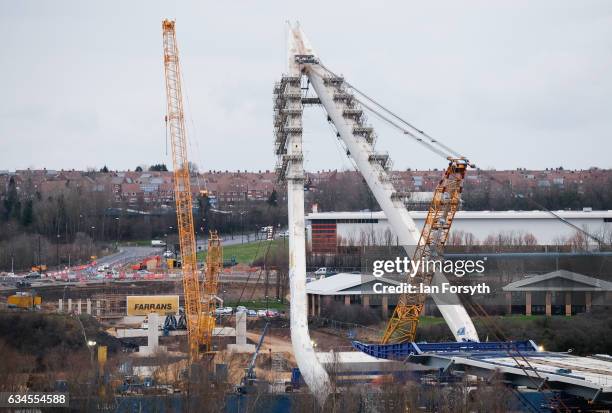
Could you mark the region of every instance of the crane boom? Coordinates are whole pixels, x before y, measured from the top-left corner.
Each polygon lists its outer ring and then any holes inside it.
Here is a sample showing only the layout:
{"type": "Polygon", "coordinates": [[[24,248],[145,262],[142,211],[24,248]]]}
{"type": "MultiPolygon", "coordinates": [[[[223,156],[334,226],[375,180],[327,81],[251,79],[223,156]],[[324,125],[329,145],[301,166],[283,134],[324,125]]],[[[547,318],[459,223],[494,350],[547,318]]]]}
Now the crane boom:
{"type": "MultiPolygon", "coordinates": [[[[443,249],[448,238],[449,232],[456,212],[459,206],[461,193],[463,188],[463,182],[469,162],[463,158],[449,158],[450,163],[435,190],[421,234],[412,259],[413,262],[426,262],[442,259],[443,249]]],[[[417,293],[411,294],[405,293],[400,296],[396,307],[383,335],[382,344],[409,342],[415,340],[418,323],[426,298],[426,293],[417,293]]],[[[430,285],[434,275],[434,271],[418,271],[414,277],[407,280],[414,285],[430,285]]]]}
{"type": "Polygon", "coordinates": [[[199,275],[196,256],[196,245],[192,209],[192,197],[185,127],[181,86],[181,76],[178,51],[175,32],[175,22],[167,19],[162,22],[165,78],[167,105],[167,116],[170,135],[173,160],[174,186],[178,230],[182,265],[185,311],[187,322],[190,361],[197,360],[200,340],[199,319],[202,312],[202,304],[200,298],[199,275]]]}
{"type": "Polygon", "coordinates": [[[204,351],[212,351],[212,343],[213,333],[216,323],[216,318],[215,314],[218,285],[218,279],[223,267],[223,259],[221,241],[216,231],[211,231],[209,236],[207,257],[206,260],[206,270],[204,284],[202,288],[202,308],[203,312],[200,316],[200,322],[201,345],[204,351]]]}

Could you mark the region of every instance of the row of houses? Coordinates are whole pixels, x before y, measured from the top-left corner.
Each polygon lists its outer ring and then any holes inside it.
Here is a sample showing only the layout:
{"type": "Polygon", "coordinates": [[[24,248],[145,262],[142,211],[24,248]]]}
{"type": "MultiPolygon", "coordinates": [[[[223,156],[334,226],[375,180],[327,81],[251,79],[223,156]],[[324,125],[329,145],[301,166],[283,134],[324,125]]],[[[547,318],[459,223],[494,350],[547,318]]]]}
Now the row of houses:
{"type": "MultiPolygon", "coordinates": [[[[56,193],[69,190],[105,193],[114,203],[140,207],[170,205],[174,202],[173,172],[161,171],[147,171],[143,172],[129,171],[102,173],[98,172],[40,170],[29,170],[0,171],[0,193],[7,191],[12,181],[19,193],[28,195],[39,194],[44,197],[56,193]]],[[[204,189],[216,200],[227,203],[243,201],[266,201],[274,190],[276,179],[273,172],[264,172],[215,172],[195,174],[191,177],[191,186],[194,198],[204,189]]]]}
{"type": "MultiPolygon", "coordinates": [[[[162,171],[117,171],[103,172],[68,170],[27,169],[12,171],[0,171],[0,192],[4,192],[12,179],[19,191],[27,194],[38,193],[44,195],[67,189],[95,192],[103,192],[109,194],[115,202],[136,206],[169,204],[173,202],[172,172],[162,171]]],[[[276,178],[273,171],[265,171],[209,171],[192,175],[192,190],[196,196],[200,189],[205,189],[219,201],[226,203],[245,201],[266,201],[276,187],[276,178]]],[[[491,178],[518,188],[547,188],[554,187],[563,188],[572,184],[579,189],[588,184],[596,184],[612,179],[612,170],[605,170],[594,168],[586,170],[566,170],[557,168],[537,171],[520,169],[505,171],[471,171],[466,178],[468,184],[478,185],[491,182],[491,178]]],[[[435,170],[417,170],[395,171],[391,174],[396,188],[400,191],[424,193],[433,191],[440,178],[441,171],[435,170]]],[[[314,190],[324,181],[332,180],[341,175],[348,175],[360,180],[358,173],[354,171],[342,172],[335,170],[309,172],[306,185],[314,190]]]]}

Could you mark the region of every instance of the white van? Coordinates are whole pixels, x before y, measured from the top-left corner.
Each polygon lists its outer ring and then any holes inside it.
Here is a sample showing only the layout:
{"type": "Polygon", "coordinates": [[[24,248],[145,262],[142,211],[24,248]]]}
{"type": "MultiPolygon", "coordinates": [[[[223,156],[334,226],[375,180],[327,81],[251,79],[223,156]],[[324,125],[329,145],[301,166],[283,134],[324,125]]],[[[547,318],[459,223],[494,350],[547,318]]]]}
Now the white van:
{"type": "Polygon", "coordinates": [[[166,243],[162,240],[152,240],[151,242],[151,246],[154,247],[162,247],[166,246],[166,243]]]}

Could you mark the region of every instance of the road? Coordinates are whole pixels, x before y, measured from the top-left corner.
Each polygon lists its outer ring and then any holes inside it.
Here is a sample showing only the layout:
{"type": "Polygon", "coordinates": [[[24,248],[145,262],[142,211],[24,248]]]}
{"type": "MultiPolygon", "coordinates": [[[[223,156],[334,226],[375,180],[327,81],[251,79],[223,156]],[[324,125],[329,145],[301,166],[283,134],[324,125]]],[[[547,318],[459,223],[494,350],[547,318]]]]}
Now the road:
{"type": "Polygon", "coordinates": [[[161,255],[165,248],[153,247],[131,246],[124,246],[126,247],[121,247],[119,252],[97,259],[97,265],[108,265],[112,267],[121,266],[134,261],[153,255],[161,255]]]}
{"type": "MultiPolygon", "coordinates": [[[[122,267],[154,255],[162,255],[165,248],[145,246],[122,246],[118,252],[98,259],[95,265],[85,268],[74,267],[60,275],[53,271],[49,272],[47,277],[41,280],[28,280],[34,288],[56,287],[62,285],[72,285],[77,282],[91,284],[106,283],[110,281],[108,277],[99,278],[97,270],[98,266],[107,265],[113,270],[122,271],[122,267]]],[[[258,271],[251,273],[241,272],[223,273],[220,278],[220,283],[245,282],[251,284],[264,283],[266,276],[263,272],[258,271]]],[[[0,277],[0,290],[14,289],[17,282],[23,279],[22,277],[0,277]]],[[[113,279],[112,282],[120,283],[124,282],[129,283],[141,278],[135,276],[130,278],[113,279]]],[[[169,276],[164,276],[160,279],[152,279],[148,281],[167,281],[181,275],[174,274],[169,276]]],[[[224,245],[241,243],[241,238],[236,236],[235,240],[224,241],[224,245]]],[[[273,285],[276,281],[275,272],[268,276],[268,282],[273,285]]]]}

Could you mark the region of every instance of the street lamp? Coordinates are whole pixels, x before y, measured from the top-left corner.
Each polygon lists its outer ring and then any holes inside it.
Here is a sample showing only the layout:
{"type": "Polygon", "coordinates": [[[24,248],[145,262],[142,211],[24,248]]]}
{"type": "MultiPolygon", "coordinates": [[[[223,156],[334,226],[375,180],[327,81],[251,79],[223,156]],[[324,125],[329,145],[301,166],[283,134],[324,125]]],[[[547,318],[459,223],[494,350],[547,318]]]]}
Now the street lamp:
{"type": "Polygon", "coordinates": [[[239,213],[240,217],[241,229],[241,243],[244,243],[244,218],[243,220],[244,215],[248,213],[248,211],[242,211],[240,212],[239,213]]]}
{"type": "Polygon", "coordinates": [[[59,250],[60,236],[59,231],[56,236],[57,237],[56,248],[57,265],[58,271],[60,267],[59,252],[59,250]]]}
{"type": "Polygon", "coordinates": [[[94,255],[93,253],[95,250],[95,226],[91,226],[91,232],[92,246],[92,250],[90,253],[90,258],[94,255]]]}
{"type": "Polygon", "coordinates": [[[120,225],[120,218],[118,217],[115,218],[116,224],[117,233],[116,236],[116,248],[118,247],[119,235],[120,225]]]}
{"type": "Polygon", "coordinates": [[[86,343],[90,352],[90,365],[92,370],[95,370],[94,357],[94,348],[96,345],[97,344],[96,341],[90,340],[88,340],[87,343],[86,343]]]}

